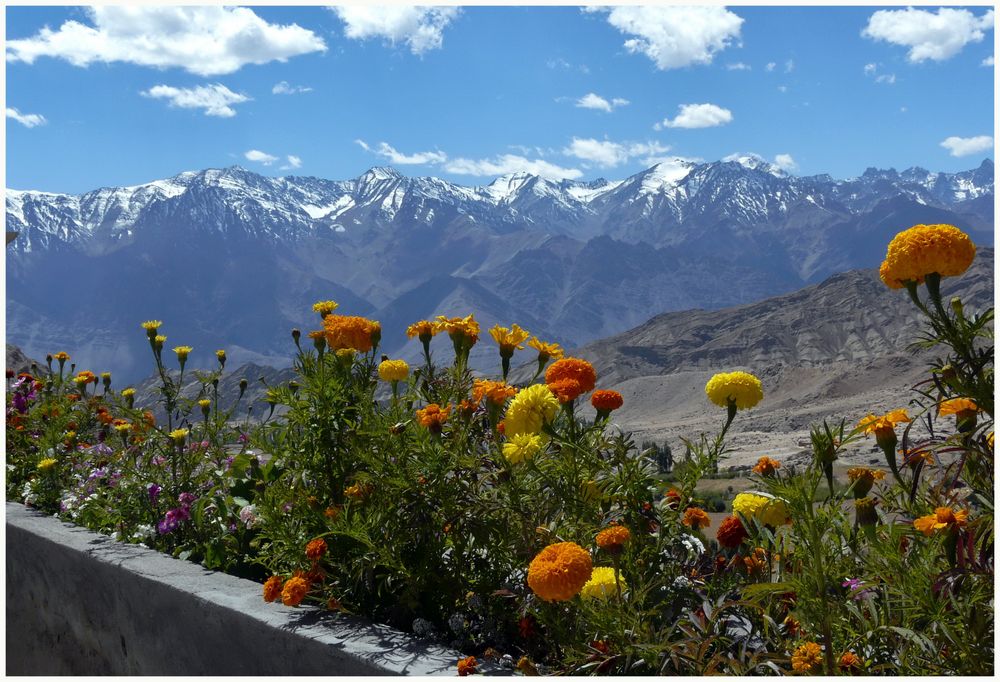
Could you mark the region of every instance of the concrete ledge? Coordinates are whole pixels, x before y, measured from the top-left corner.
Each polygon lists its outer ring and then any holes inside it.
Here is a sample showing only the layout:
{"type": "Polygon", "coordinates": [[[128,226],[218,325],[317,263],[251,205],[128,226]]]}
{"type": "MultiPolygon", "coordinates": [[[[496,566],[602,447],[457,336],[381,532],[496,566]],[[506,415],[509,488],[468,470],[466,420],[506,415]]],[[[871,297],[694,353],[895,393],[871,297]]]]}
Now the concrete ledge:
{"type": "Polygon", "coordinates": [[[385,626],[308,607],[289,608],[277,603],[264,603],[260,584],[218,572],[138,546],[125,544],[13,503],[6,503],[6,675],[455,675],[459,652],[423,642],[385,626]]]}

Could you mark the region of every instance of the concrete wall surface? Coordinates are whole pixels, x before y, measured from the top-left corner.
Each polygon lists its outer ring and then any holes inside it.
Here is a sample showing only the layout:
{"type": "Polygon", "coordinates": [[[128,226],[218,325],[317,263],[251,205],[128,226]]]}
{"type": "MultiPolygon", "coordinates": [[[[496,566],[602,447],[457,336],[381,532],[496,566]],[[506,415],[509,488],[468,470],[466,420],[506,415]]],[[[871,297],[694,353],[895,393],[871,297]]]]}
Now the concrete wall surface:
{"type": "Polygon", "coordinates": [[[6,503],[6,675],[454,675],[461,653],[423,642],[388,627],[310,607],[292,608],[263,602],[261,584],[214,571],[134,545],[125,544],[13,503],[6,503]]]}

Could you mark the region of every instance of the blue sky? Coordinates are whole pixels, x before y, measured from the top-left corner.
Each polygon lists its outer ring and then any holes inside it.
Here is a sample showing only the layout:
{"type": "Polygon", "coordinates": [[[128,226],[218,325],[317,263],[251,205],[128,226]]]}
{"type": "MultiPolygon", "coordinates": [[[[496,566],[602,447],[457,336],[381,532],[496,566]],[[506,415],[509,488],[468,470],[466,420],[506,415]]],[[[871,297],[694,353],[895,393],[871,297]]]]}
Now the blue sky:
{"type": "Polygon", "coordinates": [[[102,186],[138,184],[184,171],[237,164],[265,174],[351,178],[376,165],[393,165],[406,175],[434,175],[465,184],[485,184],[501,173],[522,170],[583,180],[626,177],[659,160],[674,157],[715,160],[737,153],[755,153],[795,173],[854,177],[870,166],[958,171],[993,157],[994,104],[993,17],[989,9],[887,8],[702,7],[685,16],[675,7],[620,8],[586,11],[570,7],[478,7],[341,12],[321,7],[215,8],[110,8],[6,7],[6,185],[15,188],[78,193],[102,186]]]}

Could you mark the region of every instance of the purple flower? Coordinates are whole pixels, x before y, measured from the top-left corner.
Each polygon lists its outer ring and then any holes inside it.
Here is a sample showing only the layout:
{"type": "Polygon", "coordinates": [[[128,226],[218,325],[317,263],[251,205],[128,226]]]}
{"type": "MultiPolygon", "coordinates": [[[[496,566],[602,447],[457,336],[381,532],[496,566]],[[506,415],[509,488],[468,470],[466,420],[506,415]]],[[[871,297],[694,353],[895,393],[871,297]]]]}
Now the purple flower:
{"type": "Polygon", "coordinates": [[[13,407],[20,413],[23,414],[27,412],[27,397],[19,393],[15,393],[12,398],[13,407]]]}
{"type": "MultiPolygon", "coordinates": [[[[852,578],[850,579],[846,579],[841,586],[847,588],[853,592],[864,586],[865,582],[859,578],[852,578]]],[[[871,589],[864,589],[857,592],[852,597],[853,600],[858,601],[875,595],[875,591],[871,589]]]]}
{"type": "Polygon", "coordinates": [[[183,492],[178,497],[179,502],[185,507],[189,507],[197,498],[193,493],[183,492]]]}
{"type": "Polygon", "coordinates": [[[155,466],[161,466],[167,463],[167,459],[162,456],[158,455],[152,459],[152,464],[155,466]]]}
{"type": "Polygon", "coordinates": [[[148,493],[151,504],[155,505],[157,503],[159,495],[162,489],[162,487],[155,483],[151,483],[148,487],[148,493]]]}
{"type": "Polygon", "coordinates": [[[241,432],[239,438],[239,442],[244,444],[248,442],[250,440],[245,432],[241,432]]]}

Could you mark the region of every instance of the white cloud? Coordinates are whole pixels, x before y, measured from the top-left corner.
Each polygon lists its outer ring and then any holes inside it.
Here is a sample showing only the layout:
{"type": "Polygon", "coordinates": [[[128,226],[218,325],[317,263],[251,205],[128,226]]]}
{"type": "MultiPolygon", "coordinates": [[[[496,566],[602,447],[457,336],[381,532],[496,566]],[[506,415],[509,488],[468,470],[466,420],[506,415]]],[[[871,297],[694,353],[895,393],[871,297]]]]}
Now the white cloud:
{"type": "Polygon", "coordinates": [[[654,141],[643,143],[619,143],[607,140],[602,141],[591,138],[582,139],[573,137],[569,146],[564,149],[563,153],[604,168],[613,167],[626,162],[635,157],[650,157],[667,152],[671,148],[654,141]]]}
{"type": "Polygon", "coordinates": [[[942,61],[955,55],[969,43],[983,41],[985,31],[993,28],[994,12],[991,8],[978,18],[967,9],[940,8],[935,12],[910,7],[905,9],[876,11],[870,18],[867,25],[862,32],[862,36],[875,40],[881,40],[909,48],[908,57],[910,62],[917,63],[927,60],[942,61]]]}
{"type": "Polygon", "coordinates": [[[286,158],[287,162],[285,165],[281,166],[281,170],[286,170],[297,169],[301,167],[302,163],[301,158],[297,156],[293,155],[287,155],[286,158]]]}
{"type": "Polygon", "coordinates": [[[625,41],[624,46],[630,53],[642,53],[652,60],[660,70],[676,69],[695,64],[707,64],[711,62],[715,54],[739,39],[743,19],[721,6],[647,6],[602,8],[598,7],[584,8],[589,12],[608,12],[608,22],[622,33],[632,37],[625,41]]]}
{"type": "Polygon", "coordinates": [[[768,62],[765,67],[766,71],[771,72],[773,72],[777,66],[776,62],[768,62]]]}
{"type": "Polygon", "coordinates": [[[774,165],[780,169],[787,172],[791,172],[797,169],[797,164],[791,155],[787,154],[779,154],[775,156],[774,165]]]}
{"type": "Polygon", "coordinates": [[[7,107],[6,110],[6,118],[12,119],[20,123],[26,127],[31,128],[42,125],[46,125],[47,121],[43,115],[37,114],[28,114],[19,112],[16,108],[7,107]]]}
{"type": "Polygon", "coordinates": [[[788,91],[788,87],[785,85],[781,85],[776,88],[780,92],[785,93],[788,91]]]}
{"type": "Polygon", "coordinates": [[[260,163],[265,166],[269,166],[274,162],[278,160],[278,157],[271,155],[259,150],[253,149],[246,152],[245,151],[244,158],[252,162],[260,163]]]}
{"type": "Polygon", "coordinates": [[[251,99],[240,93],[233,92],[221,84],[216,83],[212,85],[197,86],[192,88],[180,88],[164,85],[157,85],[139,94],[146,97],[166,99],[172,107],[203,109],[205,114],[209,116],[226,117],[236,116],[236,112],[231,105],[238,104],[251,99]]]}
{"type": "Polygon", "coordinates": [[[993,136],[982,135],[980,136],[965,138],[954,136],[948,137],[939,144],[949,150],[951,156],[959,157],[993,150],[993,136]]]}
{"type": "Polygon", "coordinates": [[[752,69],[751,65],[741,62],[735,63],[730,63],[726,65],[726,70],[737,71],[748,71],[752,69]]]}
{"type": "Polygon", "coordinates": [[[988,67],[993,67],[995,59],[993,55],[992,55],[982,60],[981,66],[988,67]]]}
{"type": "Polygon", "coordinates": [[[789,73],[793,71],[795,67],[795,63],[793,59],[789,59],[785,62],[784,69],[784,73],[789,73]]]}
{"type": "Polygon", "coordinates": [[[705,104],[686,104],[680,105],[678,115],[672,120],[666,118],[660,123],[656,124],[655,129],[661,129],[656,126],[671,128],[700,128],[720,126],[729,123],[734,119],[731,111],[713,104],[705,104]]]}
{"type": "Polygon", "coordinates": [[[576,107],[600,110],[610,112],[615,108],[629,104],[629,100],[622,98],[614,98],[610,101],[594,93],[589,93],[576,101],[575,105],[576,107]]]}
{"type": "Polygon", "coordinates": [[[272,87],[272,94],[283,94],[287,95],[311,92],[313,88],[305,86],[295,86],[291,85],[286,81],[281,81],[272,87]]]}
{"type": "Polygon", "coordinates": [[[896,75],[892,73],[878,73],[879,69],[882,65],[874,63],[869,63],[864,66],[864,73],[865,75],[873,78],[875,83],[893,85],[896,81],[896,75]]]}
{"type": "Polygon", "coordinates": [[[908,110],[909,109],[905,106],[903,106],[899,108],[901,113],[906,113],[908,110]]]}
{"type": "Polygon", "coordinates": [[[93,26],[74,20],[65,21],[56,31],[44,26],[33,38],[7,40],[6,61],[33,63],[39,57],[61,58],[76,66],[85,67],[95,62],[124,62],[159,68],[179,67],[202,77],[233,73],[248,64],[262,64],[276,60],[283,62],[291,57],[327,49],[324,41],[311,31],[295,24],[283,25],[267,23],[248,8],[215,6],[199,7],[174,7],[150,5],[98,6],[85,9],[93,26]]]}
{"type": "Polygon", "coordinates": [[[443,41],[443,32],[446,26],[459,15],[459,7],[437,7],[353,5],[329,8],[346,24],[345,35],[353,39],[384,38],[392,44],[405,43],[413,54],[420,55],[430,50],[441,48],[443,41]]]}
{"type": "Polygon", "coordinates": [[[531,159],[516,155],[506,154],[490,159],[470,159],[462,158],[452,159],[443,165],[444,170],[457,175],[484,176],[494,176],[522,172],[528,173],[556,180],[565,179],[575,179],[580,177],[584,174],[578,169],[561,167],[555,164],[543,160],[531,159]]]}
{"type": "Polygon", "coordinates": [[[413,154],[407,155],[398,151],[390,145],[385,142],[380,142],[377,147],[373,148],[368,145],[365,141],[358,139],[354,142],[367,151],[385,158],[394,164],[401,165],[422,165],[444,163],[447,159],[447,155],[439,151],[418,152],[413,154]]]}

